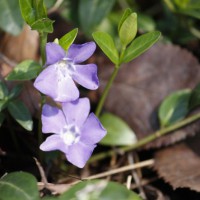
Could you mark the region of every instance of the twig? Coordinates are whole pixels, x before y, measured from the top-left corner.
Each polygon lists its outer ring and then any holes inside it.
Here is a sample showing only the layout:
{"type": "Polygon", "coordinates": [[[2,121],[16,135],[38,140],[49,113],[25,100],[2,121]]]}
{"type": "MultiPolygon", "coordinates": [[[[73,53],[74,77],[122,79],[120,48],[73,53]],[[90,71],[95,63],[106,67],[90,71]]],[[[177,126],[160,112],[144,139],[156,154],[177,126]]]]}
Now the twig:
{"type": "Polygon", "coordinates": [[[126,186],[129,191],[131,187],[132,177],[131,175],[128,175],[126,185],[126,186]]]}
{"type": "MultiPolygon", "coordinates": [[[[181,128],[187,125],[200,119],[200,113],[198,113],[186,118],[185,119],[170,126],[165,128],[163,128],[144,138],[140,140],[136,143],[132,145],[119,148],[119,150],[126,152],[136,149],[145,145],[149,143],[166,134],[181,128]]],[[[115,151],[111,150],[109,151],[103,152],[95,155],[91,157],[91,158],[88,163],[90,163],[99,160],[104,159],[110,157],[114,154],[115,154],[115,151]]]]}
{"type": "Polygon", "coordinates": [[[35,161],[40,173],[41,179],[41,180],[44,184],[45,189],[48,184],[48,182],[43,168],[40,163],[37,159],[38,158],[33,157],[33,158],[35,161]]]}
{"type": "Polygon", "coordinates": [[[17,63],[11,60],[7,57],[1,53],[0,54],[0,60],[1,60],[5,63],[9,65],[11,67],[15,67],[17,63]]]}
{"type": "Polygon", "coordinates": [[[135,169],[144,167],[151,166],[154,164],[154,159],[150,159],[150,160],[143,161],[139,163],[129,165],[119,168],[104,172],[91,176],[87,177],[88,178],[83,178],[83,180],[88,180],[100,178],[105,177],[111,175],[112,175],[123,172],[135,169]]]}

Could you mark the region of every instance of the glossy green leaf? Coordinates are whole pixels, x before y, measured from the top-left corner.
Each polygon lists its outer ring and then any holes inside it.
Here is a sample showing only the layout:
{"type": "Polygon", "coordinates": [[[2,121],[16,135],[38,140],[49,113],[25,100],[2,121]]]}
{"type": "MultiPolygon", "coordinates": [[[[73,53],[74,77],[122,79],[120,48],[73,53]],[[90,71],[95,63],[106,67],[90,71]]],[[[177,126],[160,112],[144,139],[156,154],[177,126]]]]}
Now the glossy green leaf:
{"type": "Polygon", "coordinates": [[[0,100],[3,99],[8,96],[9,91],[8,90],[6,84],[2,81],[0,79],[0,100]]]}
{"type": "Polygon", "coordinates": [[[191,94],[191,90],[187,89],[183,90],[181,90],[173,93],[166,97],[162,103],[161,104],[159,108],[158,114],[160,123],[162,127],[171,125],[172,124],[182,119],[188,114],[189,110],[189,102],[191,94]]]}
{"type": "Polygon", "coordinates": [[[121,26],[119,30],[119,36],[121,43],[123,46],[127,46],[135,37],[137,33],[137,14],[135,13],[133,13],[129,15],[125,20],[121,26]]]}
{"type": "Polygon", "coordinates": [[[9,94],[8,98],[11,99],[16,97],[21,93],[23,86],[24,85],[21,84],[17,85],[13,88],[9,94]]]}
{"type": "Polygon", "coordinates": [[[13,172],[3,176],[0,180],[0,199],[3,200],[39,200],[39,194],[37,186],[37,182],[36,178],[32,175],[28,173],[24,172],[13,172]]]}
{"type": "Polygon", "coordinates": [[[13,70],[6,78],[6,80],[30,80],[35,78],[39,74],[42,69],[41,65],[32,60],[26,60],[22,62],[16,66],[13,70]]]}
{"type": "Polygon", "coordinates": [[[133,41],[128,47],[125,52],[122,62],[125,63],[129,62],[137,57],[146,51],[154,44],[157,42],[161,34],[159,31],[154,31],[142,35],[138,37],[134,40],[133,41]]]}
{"type": "Polygon", "coordinates": [[[118,24],[118,33],[123,23],[126,19],[127,17],[131,15],[132,11],[130,8],[127,8],[124,12],[118,24]]]}
{"type": "Polygon", "coordinates": [[[93,200],[137,200],[142,200],[137,194],[132,191],[127,189],[125,186],[115,182],[109,182],[105,180],[94,180],[90,181],[84,181],[79,183],[74,186],[73,186],[67,191],[60,196],[59,200],[74,200],[78,199],[93,200]]]}
{"type": "Polygon", "coordinates": [[[29,111],[22,101],[18,100],[14,100],[16,101],[10,101],[8,105],[8,110],[12,117],[24,128],[29,131],[31,131],[33,127],[33,123],[30,112],[29,111]]]}
{"type": "Polygon", "coordinates": [[[78,10],[79,20],[81,27],[81,28],[85,33],[89,35],[93,32],[95,27],[100,24],[100,23],[108,13],[109,13],[113,6],[115,2],[115,0],[81,0],[80,2],[79,0],[78,10]]]}
{"type": "Polygon", "coordinates": [[[47,14],[45,6],[43,0],[19,0],[19,1],[21,12],[22,15],[27,24],[31,25],[30,26],[37,21],[37,20],[42,19],[47,17],[47,14]]]}
{"type": "Polygon", "coordinates": [[[60,38],[59,43],[62,47],[63,49],[68,50],[69,46],[73,43],[76,37],[78,32],[78,28],[76,28],[74,29],[68,33],[64,35],[64,36],[60,38]]]}
{"type": "Polygon", "coordinates": [[[40,32],[51,33],[53,32],[53,25],[54,21],[53,21],[48,18],[41,18],[43,19],[38,19],[38,20],[31,24],[31,28],[34,30],[36,30],[40,32]]]}
{"type": "Polygon", "coordinates": [[[119,58],[118,52],[114,43],[114,42],[112,38],[109,34],[104,32],[101,32],[97,31],[99,32],[94,32],[92,35],[95,41],[101,49],[106,55],[114,64],[118,64],[119,58]]]}
{"type": "Polygon", "coordinates": [[[189,108],[190,110],[200,105],[200,84],[198,84],[192,91],[189,102],[189,108]]]}
{"type": "Polygon", "coordinates": [[[17,0],[1,0],[0,3],[0,28],[5,31],[9,33],[14,35],[18,35],[21,31],[23,27],[23,20],[21,16],[19,5],[17,0]]]}
{"type": "Polygon", "coordinates": [[[5,118],[5,115],[2,113],[0,113],[0,127],[1,127],[5,118]]]}
{"type": "Polygon", "coordinates": [[[102,139],[100,143],[104,145],[130,145],[136,143],[137,139],[135,134],[131,128],[120,118],[112,114],[108,113],[104,113],[100,118],[100,120],[102,124],[107,131],[107,132],[106,136],[102,139]]]}

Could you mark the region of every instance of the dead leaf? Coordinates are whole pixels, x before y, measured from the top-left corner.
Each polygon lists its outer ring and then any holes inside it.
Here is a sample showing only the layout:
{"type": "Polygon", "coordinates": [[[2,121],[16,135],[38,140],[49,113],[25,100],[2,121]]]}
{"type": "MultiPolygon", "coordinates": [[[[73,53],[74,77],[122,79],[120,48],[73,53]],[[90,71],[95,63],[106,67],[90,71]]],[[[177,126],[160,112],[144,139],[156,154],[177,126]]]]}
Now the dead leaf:
{"type": "Polygon", "coordinates": [[[162,150],[161,150],[155,154],[155,163],[154,167],[157,171],[160,177],[164,178],[164,180],[172,185],[174,189],[179,188],[189,188],[196,191],[200,192],[200,170],[199,172],[200,166],[200,136],[195,136],[197,137],[191,138],[184,143],[177,144],[171,147],[166,148],[162,150]]]}
{"type": "MultiPolygon", "coordinates": [[[[155,45],[149,50],[141,56],[129,63],[122,66],[105,103],[105,109],[117,115],[125,120],[135,132],[138,138],[142,138],[150,134],[159,128],[157,116],[157,109],[162,100],[171,93],[177,90],[185,88],[193,88],[200,80],[200,66],[197,59],[188,51],[177,46],[169,44],[160,44],[155,45]]],[[[159,147],[162,145],[167,145],[183,139],[188,135],[193,135],[196,130],[200,130],[200,123],[198,123],[198,128],[195,123],[192,127],[177,131],[173,134],[168,135],[161,138],[152,143],[149,144],[145,147],[159,147]]],[[[99,92],[100,95],[113,70],[113,66],[108,66],[102,65],[99,69],[99,73],[101,86],[99,92]]]]}
{"type": "MultiPolygon", "coordinates": [[[[8,73],[10,73],[17,63],[18,63],[26,59],[30,59],[37,60],[38,58],[38,51],[39,47],[38,38],[38,34],[36,31],[32,31],[29,26],[25,26],[22,32],[19,36],[13,36],[9,34],[5,33],[1,38],[0,43],[0,72],[1,78],[5,77],[8,73]]],[[[24,81],[23,83],[24,87],[20,97],[22,100],[27,106],[33,115],[37,112],[38,108],[38,104],[40,97],[39,93],[37,92],[33,86],[31,81],[24,81]]],[[[8,86],[11,88],[17,83],[15,82],[7,82],[8,86]]]]}

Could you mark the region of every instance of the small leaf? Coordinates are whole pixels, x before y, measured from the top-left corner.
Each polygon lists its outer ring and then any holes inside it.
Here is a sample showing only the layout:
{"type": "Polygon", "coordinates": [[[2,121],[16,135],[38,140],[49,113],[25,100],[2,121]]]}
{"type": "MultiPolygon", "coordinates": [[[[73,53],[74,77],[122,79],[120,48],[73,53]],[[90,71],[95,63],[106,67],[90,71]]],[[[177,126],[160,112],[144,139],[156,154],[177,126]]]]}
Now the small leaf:
{"type": "Polygon", "coordinates": [[[22,172],[13,172],[3,176],[0,180],[0,195],[1,193],[0,199],[3,200],[39,200],[39,193],[38,191],[36,178],[32,175],[28,173],[22,172]]]}
{"type": "Polygon", "coordinates": [[[189,103],[191,92],[191,90],[187,89],[183,90],[181,90],[173,93],[165,98],[165,99],[162,103],[159,108],[159,112],[158,112],[160,123],[162,127],[171,125],[172,124],[182,119],[188,114],[189,110],[189,103]]]}
{"type": "Polygon", "coordinates": [[[19,0],[19,3],[21,11],[22,16],[26,22],[26,23],[30,25],[37,20],[36,13],[36,8],[34,8],[33,3],[33,1],[31,0],[19,0]]]}
{"type": "Polygon", "coordinates": [[[118,64],[119,57],[118,52],[115,45],[113,40],[111,36],[107,33],[103,32],[94,32],[92,35],[95,41],[99,46],[101,49],[106,55],[114,64],[118,64]]]}
{"type": "Polygon", "coordinates": [[[36,77],[37,77],[37,76],[42,69],[42,68],[39,64],[32,60],[26,60],[22,62],[16,66],[13,70],[6,78],[6,80],[30,80],[36,77]]]}
{"type": "Polygon", "coordinates": [[[147,33],[140,36],[135,39],[126,50],[124,55],[123,60],[122,62],[125,63],[129,62],[137,57],[143,53],[150,48],[153,44],[157,42],[160,36],[161,35],[159,31],[152,31],[154,32],[147,33]]]}
{"type": "Polygon", "coordinates": [[[120,20],[118,26],[118,33],[123,23],[130,14],[131,16],[132,10],[129,8],[128,8],[124,11],[123,15],[120,20]]]}
{"type": "Polygon", "coordinates": [[[200,84],[198,84],[192,91],[189,102],[189,108],[190,110],[200,105],[200,84]]]}
{"type": "Polygon", "coordinates": [[[64,36],[60,38],[59,43],[62,47],[64,50],[68,50],[69,46],[73,43],[76,37],[78,32],[78,28],[77,28],[75,29],[74,29],[68,33],[64,35],[64,36]]]}
{"type": "Polygon", "coordinates": [[[118,183],[114,182],[109,182],[105,180],[94,180],[90,181],[84,181],[79,183],[72,187],[60,196],[59,200],[85,199],[88,200],[115,200],[113,199],[120,200],[142,200],[137,194],[132,191],[127,189],[126,187],[118,183]]]}
{"type": "Polygon", "coordinates": [[[79,1],[78,10],[78,15],[80,24],[82,29],[85,33],[89,35],[93,32],[95,27],[100,24],[100,23],[106,16],[109,13],[113,6],[116,0],[94,0],[96,1],[88,0],[81,0],[83,1],[79,1]]]}
{"type": "Polygon", "coordinates": [[[1,127],[5,118],[5,115],[2,113],[0,113],[0,127],[1,127]]]}
{"type": "Polygon", "coordinates": [[[136,143],[137,139],[134,132],[132,130],[123,120],[118,117],[114,115],[109,113],[104,113],[100,118],[100,120],[102,124],[107,131],[107,132],[106,136],[102,139],[100,143],[104,145],[130,145],[136,143]]]}
{"type": "Polygon", "coordinates": [[[8,92],[9,94],[6,84],[2,81],[0,80],[0,100],[3,99],[8,96],[8,92]]]}
{"type": "Polygon", "coordinates": [[[26,107],[23,102],[19,100],[17,100],[9,102],[8,107],[9,112],[16,121],[24,128],[29,131],[31,131],[33,126],[33,122],[31,118],[31,115],[29,111],[26,107]]]}
{"type": "Polygon", "coordinates": [[[20,93],[22,91],[23,85],[19,84],[20,85],[17,85],[13,88],[9,94],[8,98],[11,99],[17,97],[20,93]]]}
{"type": "Polygon", "coordinates": [[[14,35],[18,35],[21,31],[23,27],[24,22],[21,16],[19,5],[17,0],[1,0],[0,3],[0,28],[5,31],[9,33],[14,35]]]}
{"type": "Polygon", "coordinates": [[[135,37],[137,33],[137,14],[135,13],[133,13],[127,17],[121,26],[119,32],[119,37],[121,42],[123,46],[127,46],[135,37]]]}
{"type": "Polygon", "coordinates": [[[48,18],[41,18],[43,19],[38,19],[38,20],[31,24],[31,28],[34,30],[37,30],[39,32],[52,33],[53,31],[53,25],[54,21],[53,21],[48,18]]]}

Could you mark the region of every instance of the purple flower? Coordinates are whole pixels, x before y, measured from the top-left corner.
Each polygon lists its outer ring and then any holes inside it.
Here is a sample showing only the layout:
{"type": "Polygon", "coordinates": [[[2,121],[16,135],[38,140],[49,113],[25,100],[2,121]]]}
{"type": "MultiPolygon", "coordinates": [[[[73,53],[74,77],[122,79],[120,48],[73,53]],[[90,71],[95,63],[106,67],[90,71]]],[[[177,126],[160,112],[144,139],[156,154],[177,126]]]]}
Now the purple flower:
{"type": "Polygon", "coordinates": [[[62,47],[55,43],[47,43],[46,48],[46,62],[45,66],[47,66],[39,75],[36,79],[34,83],[35,88],[36,88],[42,93],[51,97],[56,101],[61,102],[71,101],[76,100],[79,96],[79,92],[74,81],[75,81],[84,87],[88,89],[94,90],[98,88],[99,83],[97,75],[97,66],[94,64],[90,64],[80,65],[79,63],[83,62],[89,58],[94,52],[96,48],[95,42],[89,42],[81,45],[72,44],[66,53],[62,47]]]}
{"type": "Polygon", "coordinates": [[[82,98],[72,102],[62,103],[62,110],[52,106],[45,104],[42,111],[42,129],[43,133],[56,133],[46,138],[48,139],[41,144],[40,149],[44,151],[59,150],[65,153],[67,160],[73,164],[80,168],[84,167],[87,161],[90,157],[96,145],[105,135],[106,131],[101,124],[97,118],[93,113],[89,114],[90,106],[88,98],[82,98]]]}

